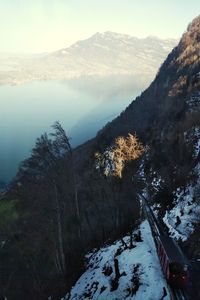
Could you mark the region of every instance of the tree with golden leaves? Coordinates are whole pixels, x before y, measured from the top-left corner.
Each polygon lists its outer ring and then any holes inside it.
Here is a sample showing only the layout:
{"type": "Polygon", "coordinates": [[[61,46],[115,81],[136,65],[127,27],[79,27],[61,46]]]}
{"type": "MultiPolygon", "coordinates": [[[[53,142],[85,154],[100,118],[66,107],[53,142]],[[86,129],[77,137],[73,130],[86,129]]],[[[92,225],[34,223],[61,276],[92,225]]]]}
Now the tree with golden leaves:
{"type": "Polygon", "coordinates": [[[116,138],[114,146],[107,150],[102,154],[98,153],[94,154],[97,160],[97,167],[103,169],[103,171],[106,176],[110,175],[121,178],[122,176],[122,172],[126,164],[127,163],[134,160],[138,159],[143,153],[145,149],[143,145],[139,142],[137,137],[135,133],[133,135],[129,133],[127,137],[120,136],[116,138]]]}

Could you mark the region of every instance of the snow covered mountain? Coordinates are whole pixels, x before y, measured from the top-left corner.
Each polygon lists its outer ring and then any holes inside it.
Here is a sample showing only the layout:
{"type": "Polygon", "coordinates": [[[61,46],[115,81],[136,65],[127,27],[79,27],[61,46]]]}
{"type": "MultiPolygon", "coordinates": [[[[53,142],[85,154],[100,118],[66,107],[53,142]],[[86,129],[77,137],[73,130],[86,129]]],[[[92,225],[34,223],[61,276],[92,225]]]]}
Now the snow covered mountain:
{"type": "Polygon", "coordinates": [[[97,76],[120,75],[130,75],[138,82],[146,85],[153,79],[159,67],[167,55],[178,41],[174,39],[169,39],[163,40],[156,37],[149,37],[142,39],[119,33],[109,32],[97,33],[85,40],[79,41],[68,48],[62,49],[53,53],[29,56],[13,56],[4,54],[2,59],[4,62],[3,66],[0,70],[0,83],[2,84],[7,82],[15,84],[32,80],[61,79],[66,79],[83,76],[97,76]]]}

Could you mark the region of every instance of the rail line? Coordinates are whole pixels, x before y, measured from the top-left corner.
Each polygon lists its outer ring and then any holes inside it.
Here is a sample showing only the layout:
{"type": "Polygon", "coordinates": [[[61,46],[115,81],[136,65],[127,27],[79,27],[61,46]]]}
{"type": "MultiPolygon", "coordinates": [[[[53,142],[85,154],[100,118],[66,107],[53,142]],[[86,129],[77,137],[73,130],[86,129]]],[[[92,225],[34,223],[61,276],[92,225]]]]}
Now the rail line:
{"type": "Polygon", "coordinates": [[[174,300],[190,300],[190,299],[187,295],[185,291],[180,289],[174,289],[170,287],[167,288],[169,288],[171,293],[172,293],[171,296],[172,296],[171,299],[174,300]]]}
{"type": "MultiPolygon", "coordinates": [[[[156,218],[151,207],[150,206],[147,200],[143,195],[139,195],[142,200],[143,206],[145,213],[146,217],[148,220],[152,231],[153,237],[154,239],[155,237],[156,236],[163,235],[167,236],[168,235],[156,218]]],[[[191,299],[187,294],[187,292],[183,289],[176,289],[168,285],[168,290],[170,294],[170,300],[194,300],[196,299],[191,299]]]]}

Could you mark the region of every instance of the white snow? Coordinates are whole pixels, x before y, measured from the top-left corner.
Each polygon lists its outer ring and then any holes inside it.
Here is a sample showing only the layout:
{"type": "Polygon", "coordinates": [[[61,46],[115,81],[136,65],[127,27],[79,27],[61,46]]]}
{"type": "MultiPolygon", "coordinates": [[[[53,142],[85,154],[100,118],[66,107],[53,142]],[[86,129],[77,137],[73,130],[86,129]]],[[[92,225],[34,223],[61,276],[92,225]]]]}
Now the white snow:
{"type": "Polygon", "coordinates": [[[192,112],[197,110],[198,112],[198,109],[200,101],[200,91],[199,91],[195,93],[187,100],[188,108],[189,106],[189,111],[192,112]]]}
{"type": "Polygon", "coordinates": [[[96,169],[100,170],[102,169],[104,175],[108,176],[112,174],[115,170],[114,157],[113,149],[114,148],[110,147],[102,154],[100,159],[98,158],[100,157],[96,158],[95,166],[96,164],[96,169]]]}
{"type": "Polygon", "coordinates": [[[196,138],[195,151],[195,158],[197,157],[200,151],[200,129],[197,125],[194,129],[194,137],[196,138]]]}
{"type": "MultiPolygon", "coordinates": [[[[73,287],[70,294],[66,295],[62,300],[78,300],[87,299],[110,300],[132,299],[139,300],[160,300],[163,295],[163,288],[168,288],[162,272],[151,233],[151,230],[148,222],[144,221],[140,226],[142,242],[133,241],[135,246],[133,249],[124,249],[121,241],[116,241],[113,245],[106,246],[97,251],[92,252],[87,255],[87,261],[86,270],[73,287]],[[115,276],[114,269],[114,259],[118,248],[123,252],[116,256],[119,262],[119,268],[121,275],[124,271],[124,276],[121,276],[119,280],[119,285],[117,289],[111,292],[111,283],[115,276]],[[135,294],[131,292],[135,285],[134,277],[139,279],[139,287],[135,294]],[[103,270],[112,268],[112,273],[106,275],[103,270]]],[[[131,237],[127,236],[122,239],[129,245],[131,237]]],[[[162,299],[167,300],[170,299],[168,291],[168,294],[162,299]]]]}
{"type": "Polygon", "coordinates": [[[163,181],[161,177],[160,177],[155,171],[153,175],[154,175],[153,181],[152,179],[151,186],[155,189],[153,190],[158,191],[161,186],[161,183],[163,183],[163,181]]]}
{"type": "Polygon", "coordinates": [[[177,240],[181,239],[182,241],[186,241],[194,231],[194,225],[198,223],[200,220],[200,204],[196,202],[192,201],[195,193],[195,187],[191,186],[188,186],[185,191],[183,190],[177,189],[176,196],[177,196],[177,200],[175,201],[175,205],[171,210],[167,211],[166,212],[164,217],[163,220],[169,229],[170,235],[177,240]],[[181,222],[176,222],[179,220],[181,222]]]}

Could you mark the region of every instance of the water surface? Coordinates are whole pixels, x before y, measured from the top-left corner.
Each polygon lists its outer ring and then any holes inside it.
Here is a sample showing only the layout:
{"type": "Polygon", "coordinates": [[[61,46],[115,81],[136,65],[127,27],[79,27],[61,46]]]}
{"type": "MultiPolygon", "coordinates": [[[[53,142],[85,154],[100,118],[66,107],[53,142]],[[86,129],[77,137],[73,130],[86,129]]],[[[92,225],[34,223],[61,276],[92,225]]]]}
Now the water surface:
{"type": "MultiPolygon", "coordinates": [[[[50,131],[50,127],[57,119],[61,122],[67,133],[71,138],[72,145],[75,146],[95,136],[96,132],[104,125],[120,113],[131,101],[137,93],[133,88],[126,91],[123,89],[116,94],[109,89],[104,89],[101,82],[96,82],[96,86],[91,88],[87,85],[86,89],[82,85],[80,89],[76,81],[75,85],[70,82],[64,81],[46,81],[41,82],[32,82],[16,86],[0,86],[0,180],[7,181],[11,179],[16,173],[19,163],[23,160],[28,157],[37,137],[39,137],[42,133],[50,131]]],[[[112,91],[116,88],[112,86],[112,91]]]]}

